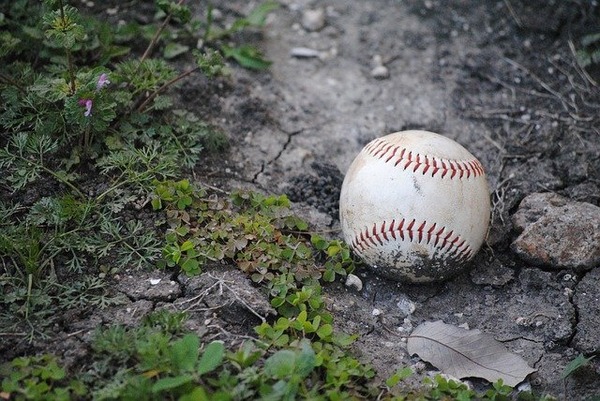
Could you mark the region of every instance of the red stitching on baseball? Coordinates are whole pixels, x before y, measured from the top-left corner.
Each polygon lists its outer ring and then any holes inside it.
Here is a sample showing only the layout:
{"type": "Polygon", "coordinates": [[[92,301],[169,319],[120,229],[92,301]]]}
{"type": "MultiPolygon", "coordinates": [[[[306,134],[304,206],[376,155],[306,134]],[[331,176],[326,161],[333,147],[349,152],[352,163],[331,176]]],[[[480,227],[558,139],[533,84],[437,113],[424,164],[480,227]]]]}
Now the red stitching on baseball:
{"type": "Polygon", "coordinates": [[[407,240],[411,242],[427,244],[446,254],[459,260],[469,260],[473,254],[473,250],[467,243],[466,239],[462,238],[452,230],[447,233],[445,227],[438,227],[436,223],[429,225],[427,221],[417,222],[415,218],[411,220],[401,219],[396,225],[396,219],[393,219],[389,224],[384,220],[379,226],[376,222],[370,227],[366,228],[355,236],[351,243],[353,249],[360,253],[372,247],[382,246],[388,242],[395,241],[399,237],[401,241],[407,240]]]}
{"type": "Polygon", "coordinates": [[[409,151],[405,148],[388,143],[382,138],[378,138],[365,147],[365,152],[370,155],[378,159],[383,159],[385,163],[393,162],[395,167],[399,165],[405,170],[409,169],[412,165],[412,171],[416,173],[419,169],[423,175],[431,171],[431,177],[441,174],[442,179],[449,173],[451,179],[457,178],[459,179],[475,177],[484,175],[484,169],[480,162],[476,159],[470,160],[451,160],[439,158],[429,155],[423,155],[409,151]]]}

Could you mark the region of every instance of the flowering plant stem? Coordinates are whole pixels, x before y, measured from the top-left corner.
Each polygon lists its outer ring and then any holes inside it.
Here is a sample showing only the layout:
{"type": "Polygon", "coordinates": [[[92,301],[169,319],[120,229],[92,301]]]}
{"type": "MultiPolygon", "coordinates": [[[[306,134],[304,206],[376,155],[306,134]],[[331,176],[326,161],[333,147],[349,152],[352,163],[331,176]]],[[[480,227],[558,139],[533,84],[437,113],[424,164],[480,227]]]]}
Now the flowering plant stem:
{"type": "MultiPolygon", "coordinates": [[[[168,14],[165,18],[163,22],[156,32],[154,36],[148,45],[140,60],[140,66],[143,62],[149,55],[154,48],[162,32],[170,21],[172,17],[172,14],[168,14]]],[[[177,4],[179,7],[185,0],[181,0],[177,4]]]]}
{"type": "MultiPolygon", "coordinates": [[[[70,85],[70,90],[71,94],[74,94],[76,90],[76,86],[74,68],[72,56],[70,49],[65,48],[68,66],[68,70],[70,85]]],[[[65,16],[63,2],[62,0],[59,0],[59,7],[61,18],[64,22],[66,18],[65,16]]]]}
{"type": "Polygon", "coordinates": [[[165,83],[155,91],[146,98],[143,103],[142,103],[137,107],[136,111],[141,113],[153,99],[165,90],[170,86],[174,84],[180,80],[186,77],[199,70],[199,67],[196,67],[182,73],[181,74],[165,83]]]}

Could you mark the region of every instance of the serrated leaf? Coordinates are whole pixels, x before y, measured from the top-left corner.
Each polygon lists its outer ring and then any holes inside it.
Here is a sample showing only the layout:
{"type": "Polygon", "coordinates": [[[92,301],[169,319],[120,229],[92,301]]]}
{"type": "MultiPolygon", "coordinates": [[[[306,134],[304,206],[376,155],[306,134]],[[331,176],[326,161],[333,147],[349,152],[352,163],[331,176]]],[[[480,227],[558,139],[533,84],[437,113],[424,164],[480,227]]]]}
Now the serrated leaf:
{"type": "Polygon", "coordinates": [[[316,355],[309,341],[304,338],[301,342],[301,349],[300,353],[297,357],[296,365],[295,370],[298,375],[303,378],[307,377],[314,369],[316,366],[316,355]]]}
{"type": "Polygon", "coordinates": [[[225,354],[225,348],[223,342],[219,341],[214,341],[208,344],[202,355],[199,362],[197,371],[200,375],[211,372],[217,368],[221,363],[225,354]]]}
{"type": "Polygon", "coordinates": [[[171,350],[171,357],[174,365],[181,371],[192,371],[197,360],[199,352],[199,337],[193,334],[189,334],[173,343],[171,350]]]}
{"type": "Polygon", "coordinates": [[[285,378],[289,376],[293,373],[296,361],[296,355],[293,351],[284,349],[277,352],[268,358],[265,362],[264,368],[267,375],[275,377],[279,379],[285,378]]]}
{"type": "Polygon", "coordinates": [[[438,321],[423,323],[416,328],[408,339],[407,346],[409,354],[416,354],[422,359],[430,363],[445,373],[459,378],[476,377],[485,379],[493,383],[500,379],[507,385],[513,387],[525,379],[527,375],[537,370],[530,367],[524,359],[510,352],[499,342],[492,337],[478,330],[467,330],[438,321]]]}

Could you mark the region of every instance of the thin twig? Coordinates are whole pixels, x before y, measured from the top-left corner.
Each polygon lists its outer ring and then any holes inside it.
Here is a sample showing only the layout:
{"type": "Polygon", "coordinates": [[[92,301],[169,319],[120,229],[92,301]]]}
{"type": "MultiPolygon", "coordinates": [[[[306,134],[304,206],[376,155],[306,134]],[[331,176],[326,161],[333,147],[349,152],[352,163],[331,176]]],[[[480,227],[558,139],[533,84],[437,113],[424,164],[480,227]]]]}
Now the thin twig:
{"type": "Polygon", "coordinates": [[[524,72],[531,77],[540,85],[547,91],[558,99],[559,99],[563,106],[565,111],[569,112],[569,106],[577,112],[577,106],[573,102],[569,102],[558,92],[551,87],[545,82],[530,70],[524,66],[517,62],[509,58],[505,57],[503,59],[508,63],[524,72]]]}
{"type": "Polygon", "coordinates": [[[147,97],[143,103],[137,108],[137,112],[142,112],[148,104],[151,101],[170,86],[174,84],[180,80],[197,71],[200,67],[196,67],[183,73],[167,82],[147,97]]]}
{"type": "Polygon", "coordinates": [[[579,67],[578,70],[580,73],[592,86],[597,87],[598,83],[589,75],[585,69],[579,62],[576,51],[573,41],[570,38],[568,41],[569,48],[572,54],[575,61],[576,66],[579,67]]]}
{"type": "Polygon", "coordinates": [[[519,28],[523,28],[523,24],[522,23],[515,12],[509,0],[504,0],[504,2],[508,9],[512,17],[515,21],[519,27],[519,28]]]}
{"type": "Polygon", "coordinates": [[[209,277],[210,277],[216,280],[219,280],[222,284],[224,286],[230,291],[241,304],[246,307],[249,311],[260,319],[263,323],[266,322],[266,318],[261,315],[247,303],[230,287],[226,284],[225,280],[224,279],[215,277],[208,273],[209,277]]]}
{"type": "MultiPolygon", "coordinates": [[[[207,325],[206,328],[211,329],[209,328],[214,328],[218,329],[221,333],[231,337],[245,339],[253,341],[260,343],[265,346],[271,345],[257,338],[251,336],[245,335],[235,334],[230,332],[226,330],[222,327],[218,325],[214,324],[210,324],[212,325],[207,325]]],[[[218,334],[217,336],[214,336],[214,338],[218,338],[218,334]]]]}
{"type": "MultiPolygon", "coordinates": [[[[172,18],[172,14],[168,14],[150,42],[144,53],[141,58],[139,64],[140,66],[143,62],[149,55],[155,46],[158,41],[160,35],[172,18]]],[[[185,1],[181,0],[177,4],[178,7],[185,1]]]]}

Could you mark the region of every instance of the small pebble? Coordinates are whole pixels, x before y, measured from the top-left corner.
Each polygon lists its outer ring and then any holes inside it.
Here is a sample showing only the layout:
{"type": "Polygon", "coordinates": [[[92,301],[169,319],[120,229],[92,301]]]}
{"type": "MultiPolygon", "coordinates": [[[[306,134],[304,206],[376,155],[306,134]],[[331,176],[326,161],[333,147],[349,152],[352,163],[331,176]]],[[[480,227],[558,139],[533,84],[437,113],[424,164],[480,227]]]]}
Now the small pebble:
{"type": "Polygon", "coordinates": [[[532,387],[530,383],[528,382],[524,382],[517,386],[517,392],[530,392],[532,389],[532,387]]]}
{"type": "Polygon", "coordinates": [[[376,308],[374,310],[373,308],[372,315],[374,316],[378,316],[382,314],[383,312],[380,310],[376,308]]]}
{"type": "Polygon", "coordinates": [[[319,8],[318,9],[310,10],[310,9],[303,12],[302,19],[301,23],[304,28],[309,31],[317,31],[322,29],[325,25],[325,13],[323,9],[319,8]]]}
{"type": "Polygon", "coordinates": [[[359,277],[353,274],[348,274],[345,284],[348,287],[352,287],[356,288],[357,291],[361,291],[363,287],[363,283],[359,277]]]}
{"type": "Polygon", "coordinates": [[[156,285],[160,283],[161,281],[161,279],[149,279],[151,285],[156,285]]]}
{"type": "Polygon", "coordinates": [[[425,363],[421,361],[417,362],[413,365],[413,368],[416,373],[420,373],[424,371],[425,371],[426,367],[425,363]]]}
{"type": "Polygon", "coordinates": [[[302,47],[294,47],[296,48],[292,48],[290,52],[290,56],[298,58],[320,58],[322,54],[318,51],[313,49],[302,47]]]}
{"type": "Polygon", "coordinates": [[[380,79],[385,79],[389,78],[389,72],[388,68],[382,65],[378,66],[377,66],[371,70],[371,75],[373,78],[380,79]]]}
{"type": "Polygon", "coordinates": [[[376,66],[381,66],[383,65],[383,61],[381,55],[378,54],[373,56],[373,65],[376,66]]]}
{"type": "Polygon", "coordinates": [[[220,21],[223,19],[223,15],[222,11],[216,8],[213,8],[212,11],[212,20],[215,21],[220,21]]]}
{"type": "Polygon", "coordinates": [[[411,315],[416,309],[416,307],[414,303],[407,297],[405,295],[401,295],[400,298],[396,304],[399,310],[404,317],[411,315]]]}

